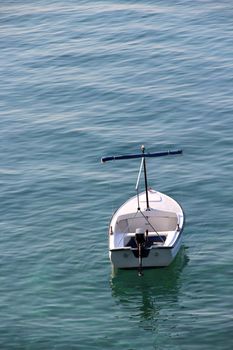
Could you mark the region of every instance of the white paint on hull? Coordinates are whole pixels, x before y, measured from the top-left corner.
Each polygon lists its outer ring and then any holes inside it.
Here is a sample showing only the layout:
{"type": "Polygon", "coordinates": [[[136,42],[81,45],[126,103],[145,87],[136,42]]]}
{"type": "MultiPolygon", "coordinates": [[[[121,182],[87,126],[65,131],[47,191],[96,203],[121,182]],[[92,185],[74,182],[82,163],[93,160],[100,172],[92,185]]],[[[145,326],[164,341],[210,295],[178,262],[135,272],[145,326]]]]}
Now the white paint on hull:
{"type": "Polygon", "coordinates": [[[148,192],[149,198],[150,210],[146,210],[145,192],[141,193],[138,200],[136,196],[131,198],[120,207],[113,216],[109,228],[109,256],[112,263],[115,268],[137,268],[139,265],[139,259],[133,253],[138,250],[136,247],[128,246],[131,237],[135,237],[136,228],[142,227],[144,231],[148,230],[148,236],[152,238],[160,235],[166,237],[164,242],[157,241],[150,246],[145,248],[149,254],[142,259],[142,267],[157,267],[168,266],[174,259],[180,249],[182,238],[182,232],[184,224],[184,215],[181,206],[174,200],[170,197],[162,193],[150,189],[148,192]],[[140,211],[137,210],[139,200],[140,211]]]}

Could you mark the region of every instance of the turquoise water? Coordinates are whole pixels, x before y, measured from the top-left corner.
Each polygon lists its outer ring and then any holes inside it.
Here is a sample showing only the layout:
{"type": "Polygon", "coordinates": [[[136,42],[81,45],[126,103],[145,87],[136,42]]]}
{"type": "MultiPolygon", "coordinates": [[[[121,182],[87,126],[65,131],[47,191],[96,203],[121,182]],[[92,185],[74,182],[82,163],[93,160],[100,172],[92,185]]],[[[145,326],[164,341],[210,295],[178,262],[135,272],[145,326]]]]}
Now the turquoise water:
{"type": "Polygon", "coordinates": [[[1,1],[0,22],[1,34],[0,76],[1,80],[0,97],[0,193],[1,197],[0,216],[0,349],[74,349],[83,350],[96,349],[231,350],[233,346],[232,334],[233,328],[232,211],[233,101],[233,7],[231,1],[168,1],[130,0],[30,1],[1,1]],[[152,159],[148,161],[149,182],[150,186],[173,197],[181,203],[186,213],[186,222],[182,250],[174,262],[169,268],[146,270],[143,278],[138,278],[135,271],[123,271],[113,274],[108,258],[108,222],[114,210],[134,193],[139,161],[100,164],[101,156],[137,152],[143,143],[149,151],[183,148],[183,157],[152,159]]]}

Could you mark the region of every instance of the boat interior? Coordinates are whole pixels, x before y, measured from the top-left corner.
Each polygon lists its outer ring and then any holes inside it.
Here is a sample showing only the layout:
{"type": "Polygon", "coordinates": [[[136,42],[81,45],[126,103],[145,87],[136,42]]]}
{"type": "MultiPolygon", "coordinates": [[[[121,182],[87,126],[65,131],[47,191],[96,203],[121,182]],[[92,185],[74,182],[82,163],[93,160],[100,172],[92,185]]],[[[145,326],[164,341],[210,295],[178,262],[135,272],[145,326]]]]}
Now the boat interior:
{"type": "Polygon", "coordinates": [[[164,245],[169,243],[167,239],[170,236],[175,232],[176,232],[179,224],[179,220],[175,212],[161,211],[146,211],[144,212],[139,212],[131,214],[127,214],[119,216],[114,229],[113,230],[115,233],[115,246],[120,247],[127,247],[136,248],[137,244],[135,238],[135,234],[138,228],[140,228],[141,232],[145,233],[145,246],[149,248],[155,245],[164,245]]]}
{"type": "MultiPolygon", "coordinates": [[[[167,235],[157,234],[152,235],[154,236],[146,236],[145,234],[145,239],[144,244],[146,248],[149,248],[154,245],[164,245],[165,241],[166,241],[167,235]]],[[[137,248],[137,242],[135,238],[135,236],[131,237],[125,237],[124,242],[124,246],[126,247],[137,248]]]]}

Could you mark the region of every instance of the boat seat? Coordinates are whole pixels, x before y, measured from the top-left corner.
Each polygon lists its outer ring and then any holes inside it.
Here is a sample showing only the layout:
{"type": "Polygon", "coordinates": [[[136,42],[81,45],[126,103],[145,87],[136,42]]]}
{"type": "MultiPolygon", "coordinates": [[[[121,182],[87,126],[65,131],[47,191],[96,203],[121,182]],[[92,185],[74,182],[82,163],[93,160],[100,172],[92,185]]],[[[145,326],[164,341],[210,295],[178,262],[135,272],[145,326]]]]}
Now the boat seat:
{"type": "Polygon", "coordinates": [[[177,217],[160,216],[156,216],[153,221],[150,217],[149,219],[150,223],[146,221],[144,217],[125,218],[117,221],[117,229],[121,232],[129,232],[134,233],[138,227],[144,228],[145,231],[146,229],[150,232],[157,231],[171,231],[176,229],[177,225],[177,217]]]}

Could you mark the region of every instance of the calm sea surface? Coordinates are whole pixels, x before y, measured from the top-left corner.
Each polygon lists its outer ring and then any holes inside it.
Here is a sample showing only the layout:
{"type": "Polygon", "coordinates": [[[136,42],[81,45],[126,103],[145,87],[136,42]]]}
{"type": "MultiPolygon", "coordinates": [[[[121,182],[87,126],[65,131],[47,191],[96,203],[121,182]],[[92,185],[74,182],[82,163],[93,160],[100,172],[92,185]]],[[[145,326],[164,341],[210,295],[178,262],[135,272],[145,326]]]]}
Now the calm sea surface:
{"type": "Polygon", "coordinates": [[[233,3],[229,0],[178,1],[120,0],[60,0],[54,1],[2,0],[0,7],[0,226],[0,348],[4,350],[70,349],[85,350],[119,349],[132,350],[150,349],[161,350],[233,350],[233,205],[233,3]],[[100,164],[101,156],[138,152],[144,143],[149,151],[183,148],[183,156],[148,160],[149,183],[153,188],[166,193],[180,202],[187,215],[182,249],[174,263],[167,268],[147,270],[141,279],[135,271],[119,271],[113,275],[108,258],[108,222],[114,210],[123,202],[133,195],[139,164],[137,160],[100,164]]]}

